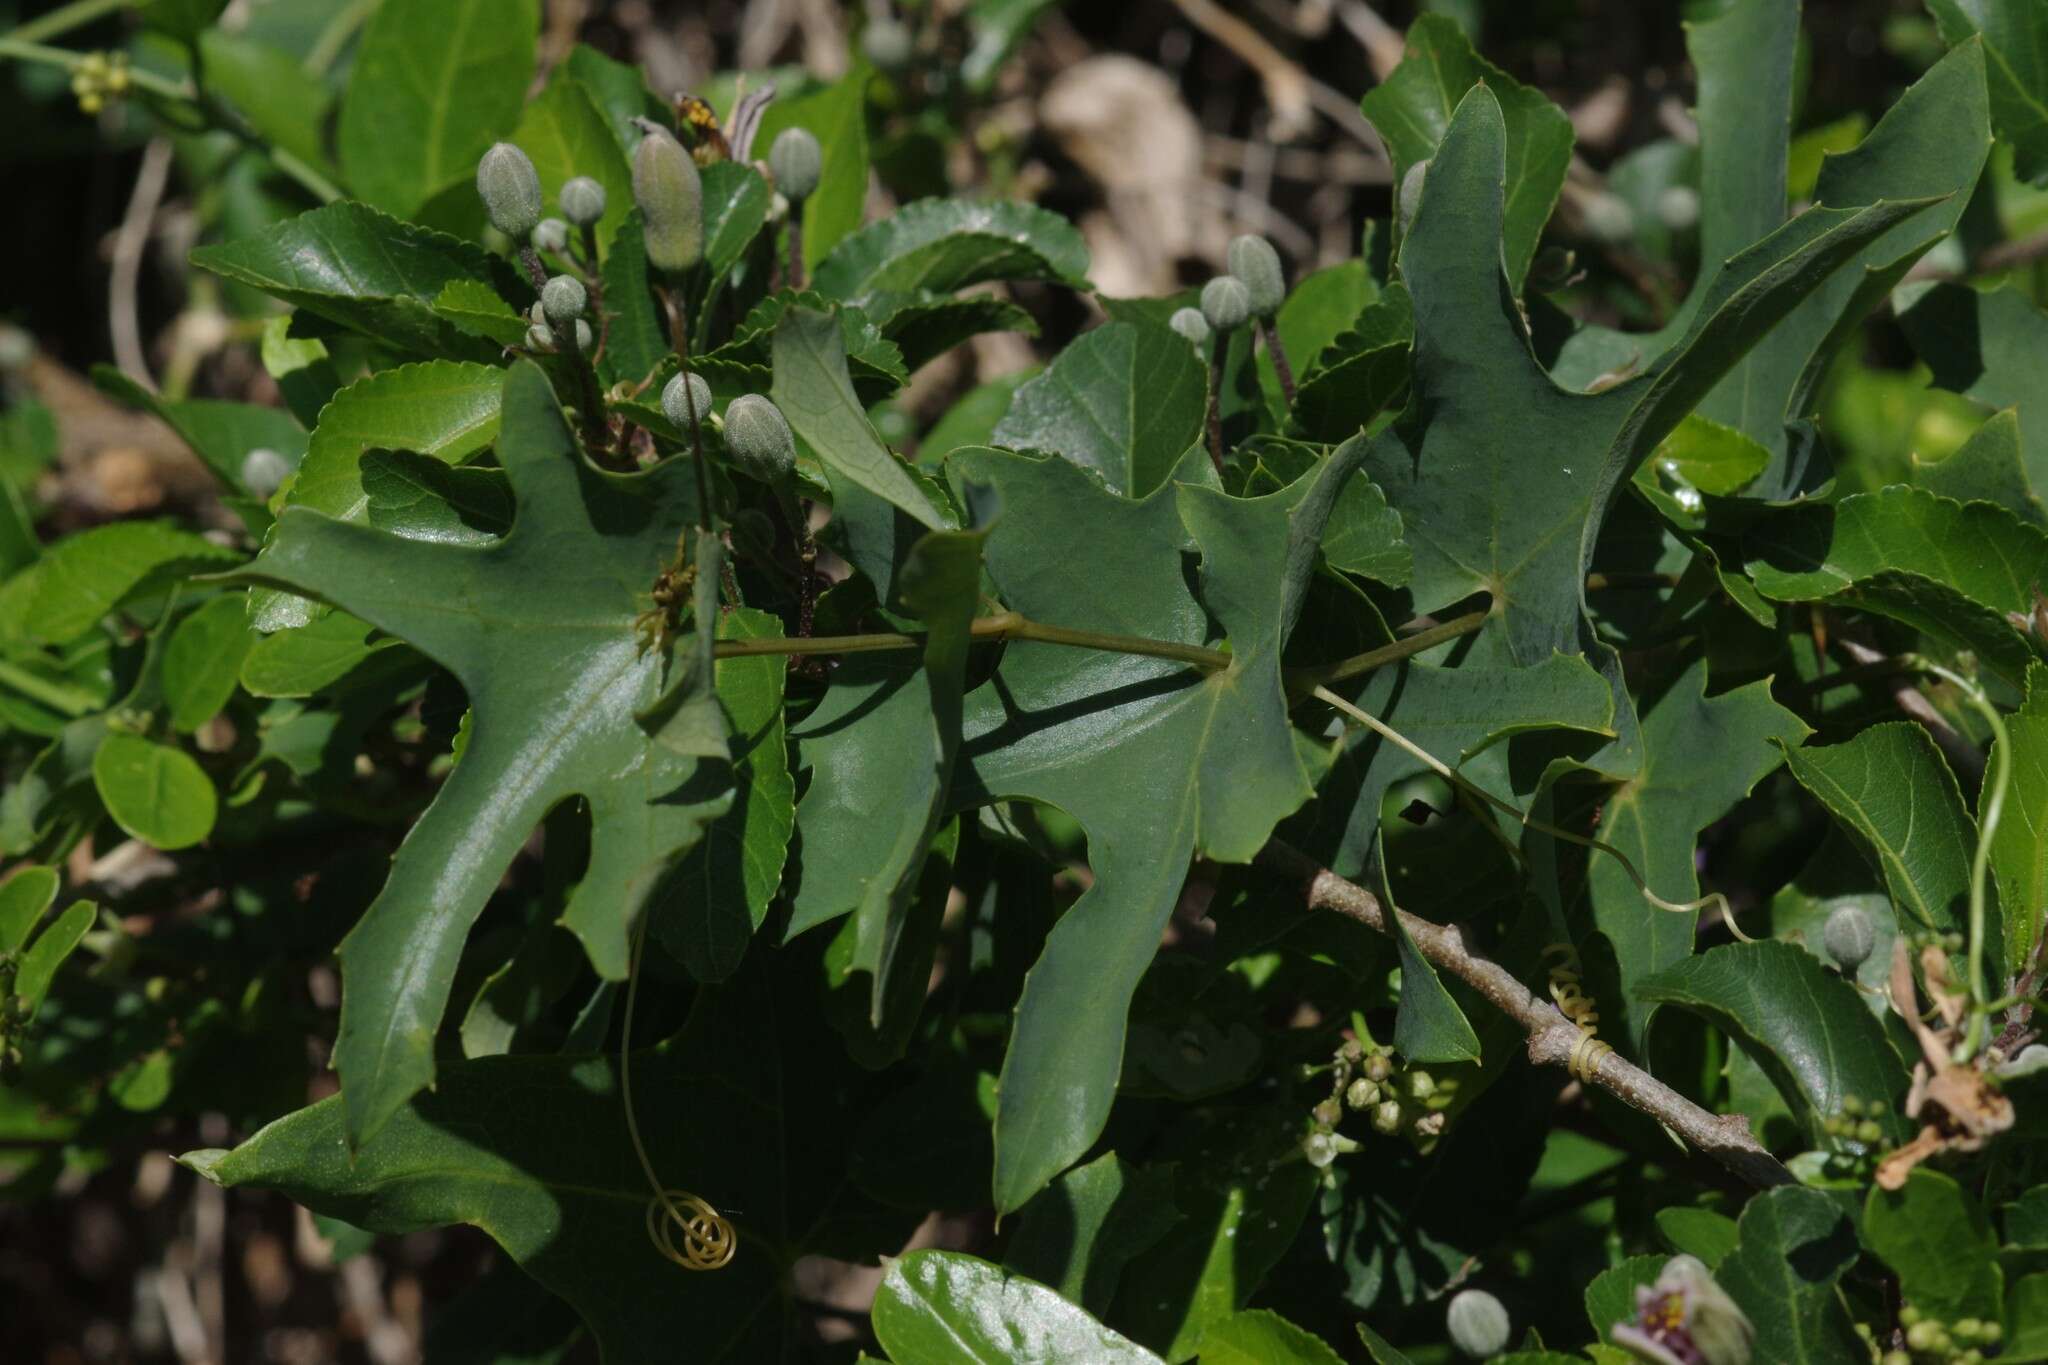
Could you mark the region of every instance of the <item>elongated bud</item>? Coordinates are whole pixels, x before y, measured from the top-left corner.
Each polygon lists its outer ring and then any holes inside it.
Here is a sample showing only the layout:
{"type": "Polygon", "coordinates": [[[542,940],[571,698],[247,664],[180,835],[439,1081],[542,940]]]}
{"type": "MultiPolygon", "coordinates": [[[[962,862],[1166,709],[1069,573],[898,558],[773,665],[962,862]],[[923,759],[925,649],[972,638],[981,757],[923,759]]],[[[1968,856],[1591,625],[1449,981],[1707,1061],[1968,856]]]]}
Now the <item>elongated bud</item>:
{"type": "Polygon", "coordinates": [[[541,307],[545,320],[554,326],[565,326],[584,315],[588,300],[587,291],[581,281],[567,275],[558,275],[549,279],[542,290],[541,307]]]}
{"type": "Polygon", "coordinates": [[[688,270],[701,259],[703,247],[703,212],[701,179],[692,157],[665,128],[642,120],[644,135],[635,151],[632,172],[634,199],[643,216],[646,253],[650,264],[666,273],[688,270]]]}
{"type": "Polygon", "coordinates": [[[602,218],[607,206],[607,192],[601,183],[590,177],[578,176],[570,179],[563,184],[558,196],[561,211],[571,224],[581,227],[594,225],[602,218]]]}
{"type": "Polygon", "coordinates": [[[1250,297],[1251,313],[1262,318],[1270,318],[1284,302],[1286,292],[1283,268],[1276,250],[1264,237],[1246,234],[1236,237],[1229,244],[1227,254],[1229,273],[1244,282],[1250,297]]]}
{"type": "Polygon", "coordinates": [[[742,471],[762,482],[772,482],[786,477],[794,470],[796,459],[794,436],[788,424],[774,403],[765,396],[750,394],[734,399],[725,413],[724,435],[727,448],[742,471]]]}
{"type": "Polygon", "coordinates": [[[1497,1298],[1483,1290],[1467,1289],[1453,1297],[1447,1311],[1447,1325],[1452,1344],[1465,1355],[1473,1359],[1485,1359],[1505,1351],[1510,1340],[1511,1324],[1507,1311],[1497,1298]]]}
{"type": "Polygon", "coordinates": [[[802,127],[790,127],[778,134],[771,144],[769,162],[778,191],[794,204],[799,204],[816,191],[822,175],[822,149],[815,135],[802,127]]]}
{"type": "Polygon", "coordinates": [[[690,429],[693,404],[695,419],[700,422],[709,417],[712,395],[708,384],[698,373],[677,373],[669,380],[662,393],[661,400],[663,412],[672,424],[686,432],[690,429]]]}
{"type": "Polygon", "coordinates": [[[541,220],[531,232],[531,245],[537,250],[559,253],[566,249],[569,238],[568,224],[559,218],[549,217],[541,220]]]}
{"type": "Polygon", "coordinates": [[[1401,229],[1404,234],[1410,229],[1421,200],[1430,163],[1428,158],[1415,163],[1403,175],[1397,195],[1397,211],[1401,229]]]}
{"type": "Polygon", "coordinates": [[[523,242],[541,220],[542,196],[537,170],[525,153],[509,142],[498,142],[487,150],[478,163],[476,179],[477,188],[493,226],[516,242],[523,242]]]}
{"type": "Polygon", "coordinates": [[[1824,924],[1823,941],[1827,951],[1845,974],[1853,975],[1870,955],[1874,947],[1875,931],[1869,915],[1862,907],[1844,904],[1831,912],[1824,924]]]}
{"type": "Polygon", "coordinates": [[[1175,312],[1169,319],[1169,327],[1198,347],[1203,344],[1211,334],[1208,323],[1199,308],[1183,307],[1175,312]]]}
{"type": "Polygon", "coordinates": [[[1243,282],[1230,274],[1211,279],[1203,288],[1201,296],[1201,310],[1205,320],[1214,332],[1226,333],[1244,324],[1251,315],[1250,294],[1243,282]]]}
{"type": "Polygon", "coordinates": [[[908,65],[913,55],[914,43],[910,30],[899,21],[888,17],[877,17],[869,22],[862,34],[862,50],[872,64],[881,71],[892,74],[899,72],[908,65]]]}

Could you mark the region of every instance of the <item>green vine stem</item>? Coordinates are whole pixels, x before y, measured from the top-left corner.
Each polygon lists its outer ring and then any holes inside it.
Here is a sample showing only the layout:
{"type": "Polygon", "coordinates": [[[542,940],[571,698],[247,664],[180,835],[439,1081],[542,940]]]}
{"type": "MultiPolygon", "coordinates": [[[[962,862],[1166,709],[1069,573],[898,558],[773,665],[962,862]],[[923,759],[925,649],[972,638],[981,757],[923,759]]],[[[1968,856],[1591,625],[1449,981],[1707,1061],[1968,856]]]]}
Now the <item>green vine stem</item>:
{"type": "Polygon", "coordinates": [[[129,0],[73,0],[70,4],[63,5],[17,27],[6,37],[24,42],[36,42],[57,37],[125,8],[129,0]]]}

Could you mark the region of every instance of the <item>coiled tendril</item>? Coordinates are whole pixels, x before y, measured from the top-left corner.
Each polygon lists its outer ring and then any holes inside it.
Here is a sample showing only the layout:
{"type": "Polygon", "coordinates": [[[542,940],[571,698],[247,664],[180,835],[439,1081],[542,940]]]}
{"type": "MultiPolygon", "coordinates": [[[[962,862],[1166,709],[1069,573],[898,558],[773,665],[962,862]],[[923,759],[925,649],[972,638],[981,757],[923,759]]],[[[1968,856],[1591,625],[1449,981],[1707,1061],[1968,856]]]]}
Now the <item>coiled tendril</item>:
{"type": "Polygon", "coordinates": [[[1558,1008],[1581,1032],[1567,1060],[1568,1072],[1583,1083],[1591,1083],[1601,1059],[1613,1051],[1611,1046],[1596,1036],[1599,1019],[1597,1001],[1583,989],[1581,960],[1575,947],[1568,942],[1555,942],[1541,950],[1549,979],[1549,993],[1558,1008]]]}

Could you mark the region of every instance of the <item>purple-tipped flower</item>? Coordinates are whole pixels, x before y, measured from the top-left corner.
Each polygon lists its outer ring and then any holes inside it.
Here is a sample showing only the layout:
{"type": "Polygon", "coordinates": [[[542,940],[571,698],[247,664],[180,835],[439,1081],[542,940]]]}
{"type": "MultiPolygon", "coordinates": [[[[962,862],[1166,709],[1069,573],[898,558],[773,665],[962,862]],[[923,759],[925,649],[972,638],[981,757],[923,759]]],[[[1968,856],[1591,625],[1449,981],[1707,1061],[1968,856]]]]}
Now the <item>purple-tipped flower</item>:
{"type": "Polygon", "coordinates": [[[1611,1335],[1612,1342],[1652,1365],[1749,1365],[1754,1347],[1755,1329],[1735,1303],[1715,1281],[1701,1260],[1682,1254],[1667,1262],[1655,1283],[1636,1290],[1637,1313],[1633,1322],[1614,1324],[1611,1335]]]}

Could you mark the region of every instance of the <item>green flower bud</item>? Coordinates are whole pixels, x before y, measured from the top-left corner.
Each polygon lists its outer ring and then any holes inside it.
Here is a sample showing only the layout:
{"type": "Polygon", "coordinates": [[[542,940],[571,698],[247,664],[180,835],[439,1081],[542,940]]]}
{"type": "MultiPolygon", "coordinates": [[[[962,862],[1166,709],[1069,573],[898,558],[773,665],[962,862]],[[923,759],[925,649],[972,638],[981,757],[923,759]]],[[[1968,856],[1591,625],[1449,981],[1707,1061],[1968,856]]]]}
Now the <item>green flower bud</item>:
{"type": "Polygon", "coordinates": [[[1825,948],[1845,975],[1853,975],[1870,956],[1874,948],[1875,932],[1870,915],[1860,906],[1845,904],[1832,911],[1825,922],[1822,935],[1825,948]]]}
{"type": "Polygon", "coordinates": [[[822,149],[815,135],[803,127],[789,127],[779,133],[772,142],[768,162],[777,188],[792,204],[799,204],[816,191],[822,175],[822,149]]]}
{"type": "Polygon", "coordinates": [[[1409,1072],[1404,1076],[1404,1087],[1409,1097],[1417,1101],[1427,1100],[1435,1093],[1436,1087],[1433,1077],[1425,1071],[1417,1069],[1409,1072]]]}
{"type": "MultiPolygon", "coordinates": [[[[1363,1059],[1364,1053],[1363,1047],[1356,1038],[1346,1038],[1338,1051],[1338,1056],[1346,1063],[1355,1065],[1363,1059]]],[[[1183,311],[1195,312],[1191,309],[1183,311]]]]}
{"type": "Polygon", "coordinates": [[[747,394],[733,400],[725,413],[724,434],[726,447],[741,471],[762,482],[774,482],[787,477],[793,472],[796,461],[795,439],[788,424],[775,404],[763,395],[747,394]]]}
{"type": "Polygon", "coordinates": [[[579,227],[593,226],[602,218],[607,206],[607,192],[601,183],[591,177],[579,176],[570,179],[563,184],[558,196],[559,207],[569,222],[579,227]]]}
{"type": "Polygon", "coordinates": [[[697,264],[703,252],[703,212],[701,179],[692,157],[665,128],[642,120],[644,134],[635,151],[632,170],[634,199],[643,217],[646,254],[650,264],[665,273],[686,270],[697,264]]]}
{"type": "Polygon", "coordinates": [[[1852,1117],[1860,1117],[1863,1112],[1863,1104],[1860,1098],[1852,1093],[1844,1093],[1840,1103],[1840,1109],[1842,1114],[1852,1117]]]}
{"type": "Polygon", "coordinates": [[[1950,1331],[1954,1338],[1963,1342],[1973,1342],[1978,1339],[1983,1325],[1979,1319],[1965,1317],[1956,1321],[1950,1325],[1950,1331]]]}
{"type": "Polygon", "coordinates": [[[594,344],[595,336],[593,330],[588,322],[580,318],[575,321],[574,328],[577,349],[581,352],[589,352],[594,344]]]}
{"type": "Polygon", "coordinates": [[[544,322],[534,324],[529,327],[526,338],[526,346],[528,350],[541,353],[551,353],[555,350],[552,332],[544,322]]]}
{"type": "Polygon", "coordinates": [[[1325,1132],[1316,1132],[1307,1136],[1302,1143],[1302,1150],[1310,1165],[1318,1169],[1325,1169],[1333,1163],[1336,1155],[1336,1147],[1331,1135],[1325,1132]]]}
{"type": "Polygon", "coordinates": [[[1901,1306],[1897,1314],[1900,1325],[1904,1327],[1910,1327],[1922,1320],[1923,1315],[1919,1309],[1910,1303],[1906,1303],[1901,1306]]]}
{"type": "Polygon", "coordinates": [[[893,18],[878,17],[869,21],[862,35],[862,50],[872,64],[882,72],[894,74],[908,66],[913,55],[914,45],[913,38],[907,27],[893,18]]]}
{"type": "Polygon", "coordinates": [[[1397,213],[1400,226],[1404,234],[1410,229],[1422,197],[1430,162],[1428,158],[1415,163],[1403,175],[1397,195],[1397,213]]]}
{"type": "Polygon", "coordinates": [[[1261,318],[1270,318],[1284,302],[1286,291],[1283,268],[1277,252],[1267,240],[1259,236],[1247,234],[1236,237],[1229,243],[1227,254],[1229,273],[1244,282],[1249,293],[1252,313],[1261,318]]]}
{"type": "Polygon", "coordinates": [[[275,493],[292,471],[291,463],[278,452],[269,448],[253,448],[245,455],[241,468],[241,480],[254,496],[266,499],[275,493]]]}
{"type": "Polygon", "coordinates": [[[1379,1087],[1368,1079],[1361,1077],[1351,1083],[1346,1094],[1346,1103],[1354,1110],[1363,1111],[1379,1102],[1381,1094],[1379,1087]]]}
{"type": "Polygon", "coordinates": [[[1945,1334],[1942,1325],[1932,1321],[1922,1320],[1909,1326],[1906,1333],[1907,1345],[1911,1350],[1925,1352],[1933,1350],[1937,1341],[1945,1334]]]}
{"type": "Polygon", "coordinates": [[[1484,1290],[1467,1289],[1454,1296],[1447,1309],[1447,1327],[1452,1344],[1468,1358],[1484,1359],[1503,1352],[1510,1341],[1511,1323],[1507,1311],[1497,1298],[1484,1290]]]}
{"type": "Polygon", "coordinates": [[[1865,1119],[1856,1126],[1854,1139],[1867,1146],[1881,1142],[1883,1135],[1882,1127],[1875,1120],[1865,1119]]]}
{"type": "Polygon", "coordinates": [[[1401,1124],[1401,1106],[1396,1100],[1385,1100],[1372,1111],[1371,1122],[1374,1129],[1381,1134],[1390,1136],[1399,1131],[1401,1124]]]}
{"type": "Polygon", "coordinates": [[[661,404],[664,414],[673,425],[687,432],[691,425],[691,410],[693,405],[696,420],[701,422],[709,416],[712,400],[711,390],[707,382],[698,374],[690,372],[674,375],[664,388],[661,397],[661,404]]]}
{"type": "Polygon", "coordinates": [[[497,142],[479,160],[476,176],[477,189],[493,226],[516,242],[524,240],[540,221],[542,209],[541,187],[536,169],[524,152],[510,142],[497,142]]]}
{"type": "Polygon", "coordinates": [[[1338,1100],[1333,1097],[1319,1102],[1311,1112],[1316,1123],[1327,1129],[1335,1126],[1342,1119],[1342,1107],[1338,1100]]]}
{"type": "Polygon", "coordinates": [[[1391,1077],[1394,1069],[1391,1057],[1386,1052],[1377,1052],[1365,1060],[1364,1069],[1366,1076],[1373,1081],[1383,1083],[1391,1077]]]}
{"type": "Polygon", "coordinates": [[[537,250],[559,253],[566,249],[569,238],[568,225],[560,218],[549,217],[541,220],[535,227],[530,235],[531,245],[537,250]]]}
{"type": "Polygon", "coordinates": [[[1169,326],[1196,347],[1206,342],[1211,334],[1208,323],[1199,309],[1191,307],[1182,307],[1169,317],[1169,326]]]}
{"type": "Polygon", "coordinates": [[[554,326],[565,326],[584,315],[588,300],[587,291],[581,281],[566,275],[558,275],[549,279],[542,290],[541,305],[544,319],[554,326]]]}
{"type": "Polygon", "coordinates": [[[1228,274],[1211,279],[1204,287],[1201,294],[1201,310],[1205,320],[1214,332],[1226,333],[1244,324],[1251,314],[1251,300],[1249,291],[1241,280],[1228,274]]]}

